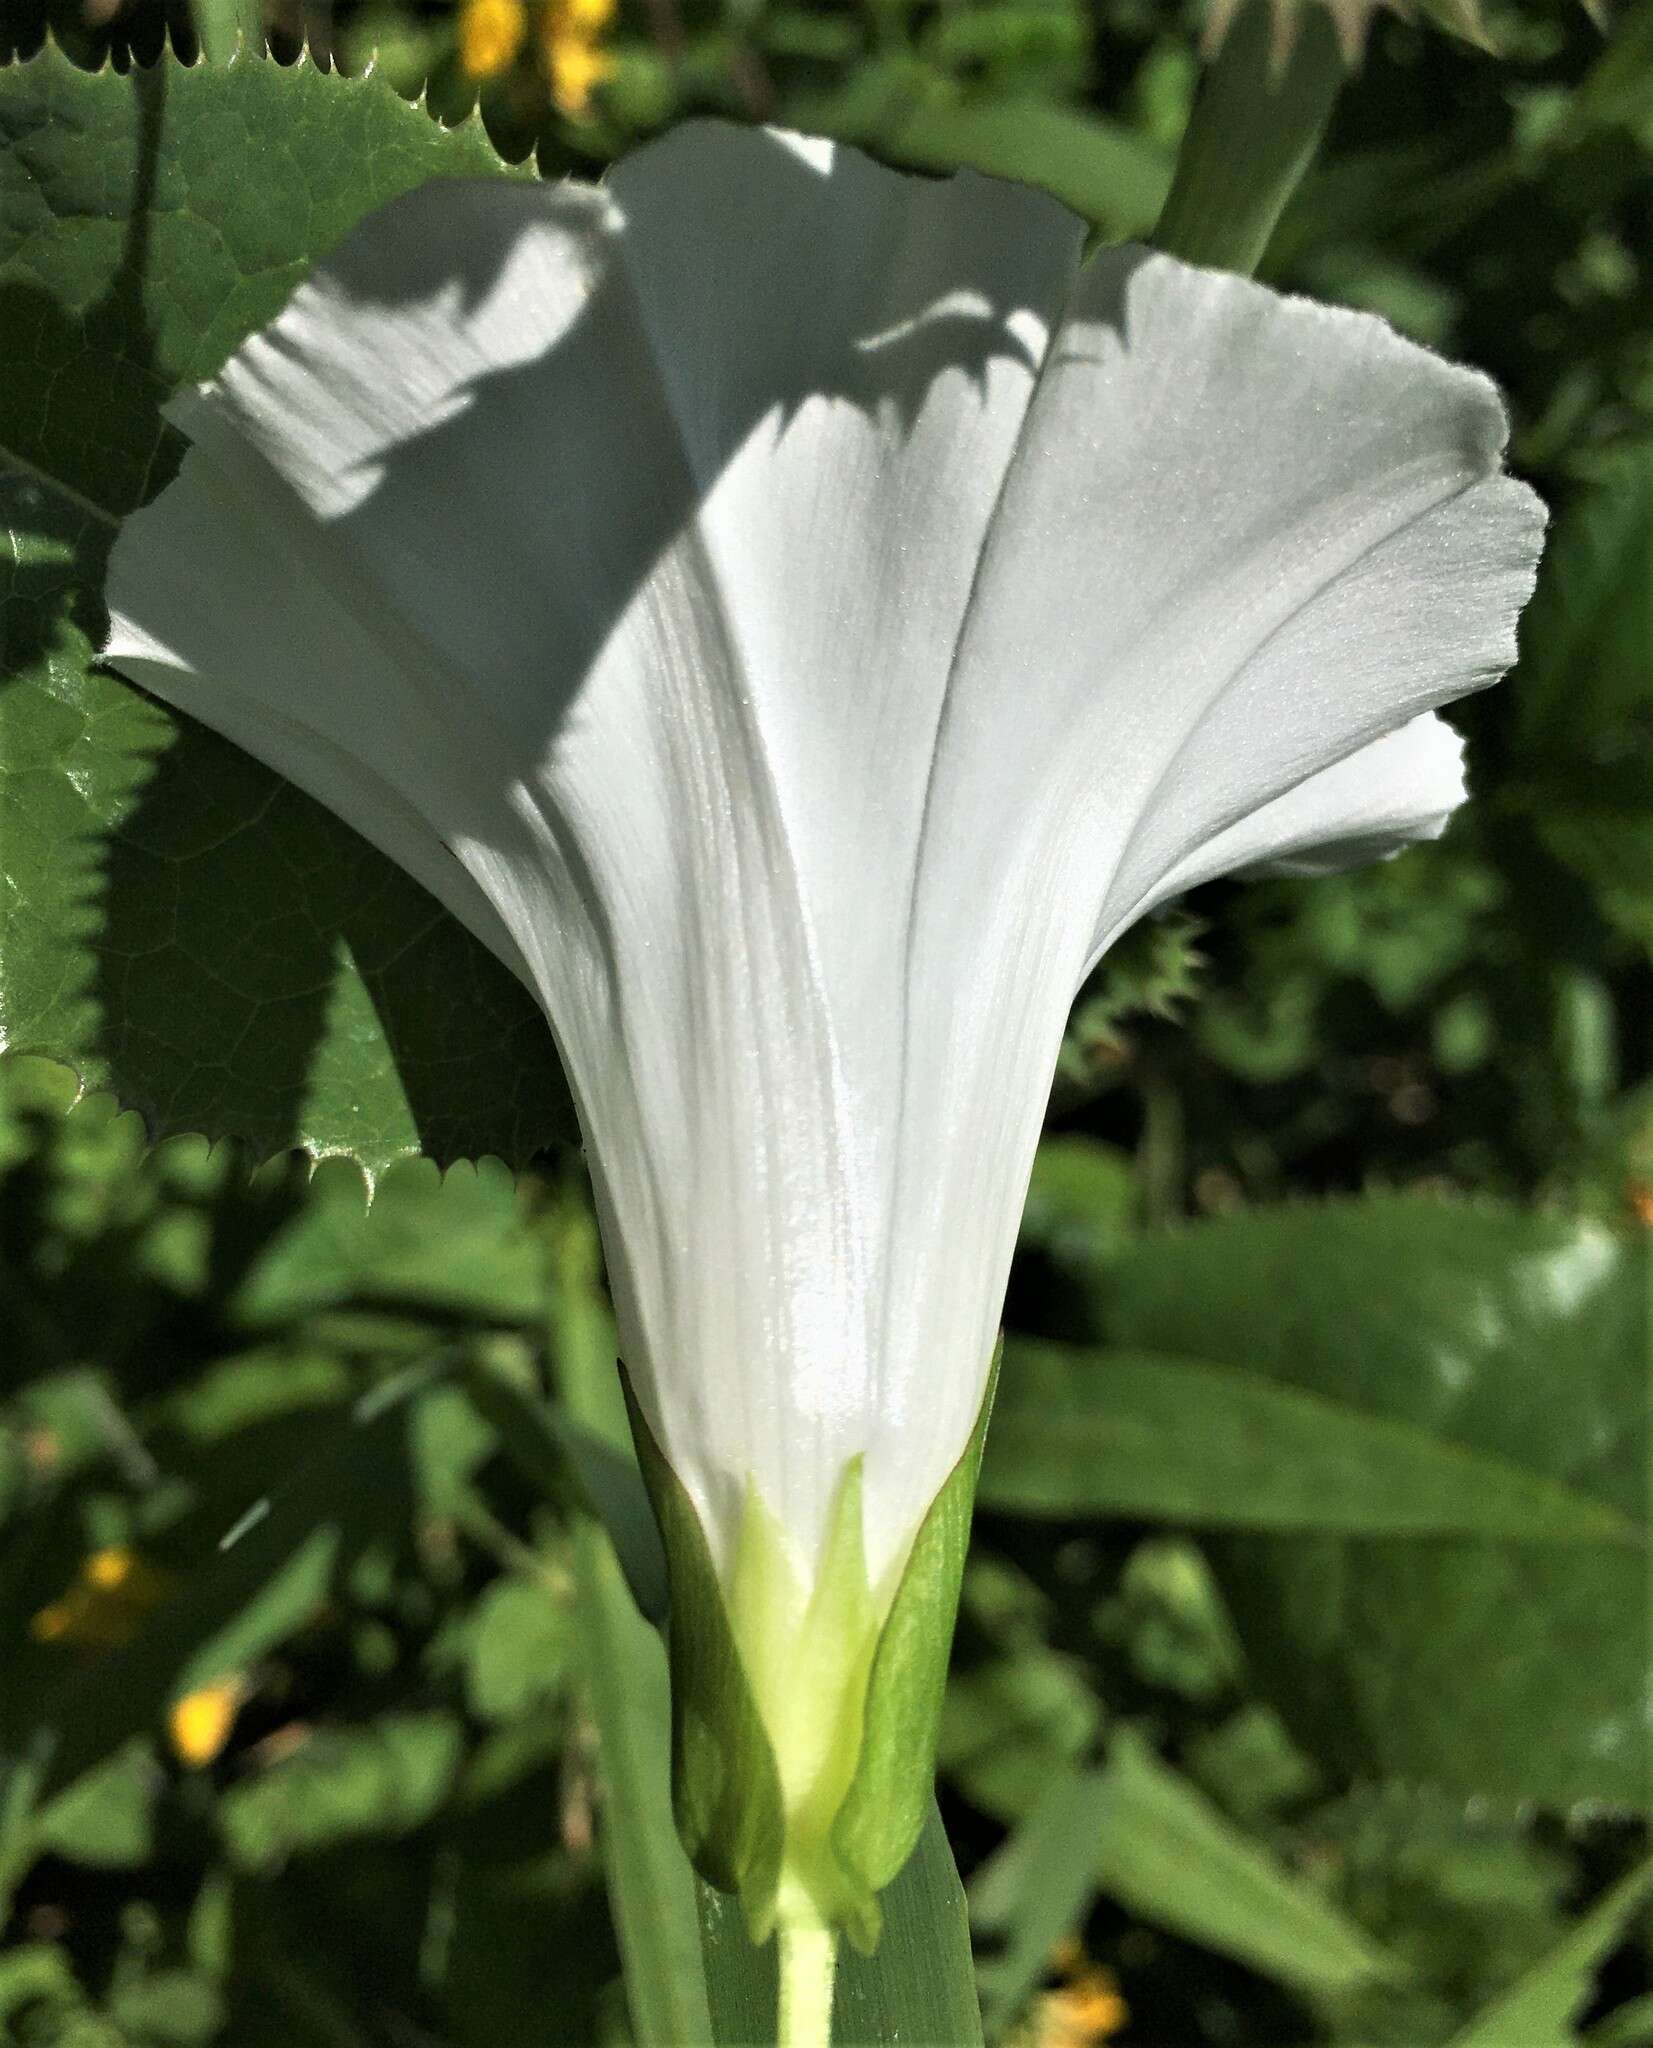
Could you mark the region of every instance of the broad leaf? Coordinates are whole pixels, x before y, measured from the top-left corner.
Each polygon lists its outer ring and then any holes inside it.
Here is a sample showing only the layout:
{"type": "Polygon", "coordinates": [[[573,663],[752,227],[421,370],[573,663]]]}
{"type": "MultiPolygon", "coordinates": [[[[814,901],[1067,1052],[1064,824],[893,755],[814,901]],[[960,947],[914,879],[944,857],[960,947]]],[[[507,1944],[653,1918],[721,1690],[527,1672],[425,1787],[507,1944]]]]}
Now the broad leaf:
{"type": "Polygon", "coordinates": [[[1158,215],[1172,180],[1169,156],[1137,132],[1100,116],[1030,99],[969,106],[937,91],[934,75],[899,59],[871,68],[840,96],[795,110],[801,125],[869,149],[893,162],[930,172],[951,172],[962,166],[1044,188],[1112,239],[1145,234],[1158,215]]]}
{"type": "Polygon", "coordinates": [[[256,1871],[278,1870],[290,1857],[312,1854],[359,1837],[408,1834],[434,1817],[458,1769],[463,1745],[460,1721],[449,1712],[384,1714],[360,1727],[313,1729],[294,1753],[230,1788],[218,1806],[219,1822],[231,1860],[240,1868],[256,1871]]]}
{"type": "Polygon", "coordinates": [[[1542,1501],[1642,1527],[1645,1516],[1649,1283],[1647,1246],[1596,1226],[1498,1208],[1392,1198],[1239,1215],[1147,1240],[1114,1263],[1096,1290],[1100,1328],[1125,1352],[1153,1350],[1246,1372],[1281,1395],[1309,1396],[1398,1432],[1426,1432],[1476,1476],[1466,1515],[1482,1533],[1232,1535],[1209,1545],[1255,1673],[1298,1737],[1336,1768],[1513,1800],[1643,1804],[1648,1656],[1645,1553],[1623,1539],[1556,1541],[1542,1501]],[[1489,1532],[1487,1482],[1499,1467],[1517,1472],[1510,1515],[1531,1514],[1532,1526],[1489,1532]]]}
{"type": "Polygon", "coordinates": [[[1332,1395],[1279,1386],[1247,1370],[1152,1354],[1090,1352],[1025,1340],[1009,1346],[979,1494],[982,1505],[1021,1514],[1166,1520],[1198,1527],[1382,1535],[1486,1534],[1521,1542],[1639,1543],[1636,1522],[1619,1509],[1504,1456],[1473,1450],[1418,1423],[1372,1413],[1332,1395]]]}
{"type": "MultiPolygon", "coordinates": [[[[979,2048],[982,2035],[972,1976],[969,1931],[964,1896],[939,1812],[932,1804],[919,1843],[899,1876],[881,1896],[883,1926],[878,1950],[864,1958],[848,1942],[839,1944],[831,2039],[836,2048],[979,2048]]],[[[775,1947],[752,1948],[736,1901],[700,1885],[702,1934],[716,2048],[756,2048],[773,2039],[776,2008],[775,1947]]]]}
{"type": "Polygon", "coordinates": [[[53,1054],[142,1112],[151,1127],[243,1136],[257,1149],[353,1153],[372,1173],[401,1154],[495,1152],[516,1163],[569,1125],[567,1097],[544,1024],[524,990],[411,881],[320,808],[211,733],[144,698],[95,663],[104,561],[115,524],[167,480],[178,450],[157,409],[176,387],[211,373],[370,208],[432,177],[505,173],[478,125],[447,132],[383,83],[245,58],[230,66],[85,73],[53,49],[0,73],[0,327],[9,341],[0,412],[0,1050],[53,1054]]]}

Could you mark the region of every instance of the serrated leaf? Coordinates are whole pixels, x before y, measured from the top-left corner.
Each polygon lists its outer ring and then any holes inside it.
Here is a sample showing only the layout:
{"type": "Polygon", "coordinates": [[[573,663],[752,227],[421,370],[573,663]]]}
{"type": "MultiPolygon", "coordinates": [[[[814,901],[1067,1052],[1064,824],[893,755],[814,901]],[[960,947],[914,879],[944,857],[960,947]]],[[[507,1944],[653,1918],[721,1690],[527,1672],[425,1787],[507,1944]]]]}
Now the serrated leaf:
{"type": "MultiPolygon", "coordinates": [[[[1445,1444],[1511,1465],[1644,1529],[1649,1337],[1648,1246],[1593,1225],[1504,1208],[1391,1198],[1236,1215],[1144,1241],[1110,1267],[1095,1294],[1101,1330],[1124,1351],[1151,1348],[1244,1371],[1277,1388],[1333,1399],[1355,1413],[1428,1431],[1445,1444]]],[[[1330,1534],[1223,1536],[1207,1546],[1258,1681],[1301,1742],[1337,1770],[1435,1784],[1466,1794],[1568,1806],[1586,1799],[1639,1808],[1645,1796],[1647,1649],[1644,1552],[1621,1541],[1553,1543],[1464,1534],[1408,1538],[1330,1534]]]]}
{"type": "Polygon", "coordinates": [[[504,173],[478,125],[447,132],[376,77],[354,79],[245,57],[230,66],[83,73],[52,48],[0,73],[0,327],[9,339],[0,411],[0,1051],[48,1053],[142,1112],[151,1128],[244,1137],[260,1153],[294,1146],[355,1156],[371,1172],[420,1149],[444,1158],[491,1151],[517,1164],[572,1123],[546,1026],[526,992],[413,882],[322,809],[211,733],[145,698],[95,663],[104,561],[114,524],[166,481],[177,451],[158,407],[176,387],[211,373],[368,210],[430,178],[504,173]]]}

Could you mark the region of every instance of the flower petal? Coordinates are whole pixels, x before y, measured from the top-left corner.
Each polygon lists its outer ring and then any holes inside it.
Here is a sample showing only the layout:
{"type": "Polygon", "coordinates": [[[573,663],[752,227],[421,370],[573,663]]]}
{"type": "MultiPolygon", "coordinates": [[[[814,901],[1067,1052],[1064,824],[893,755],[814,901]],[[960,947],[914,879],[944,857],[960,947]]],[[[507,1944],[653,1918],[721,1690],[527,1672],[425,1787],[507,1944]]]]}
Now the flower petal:
{"type": "MultiPolygon", "coordinates": [[[[1085,271],[1044,369],[988,540],[941,723],[915,898],[900,1155],[913,1177],[893,1207],[884,1403],[891,1414],[931,1414],[949,1444],[968,1431],[971,1388],[937,1388],[931,1358],[980,1358],[989,1345],[1070,994],[1107,941],[1204,864],[1262,857],[1269,829],[1317,831],[1312,793],[1293,806],[1287,795],[1443,702],[1495,680],[1515,659],[1514,622],[1532,586],[1543,520],[1536,498],[1498,472],[1506,424],[1492,385],[1405,342],[1374,317],[1334,311],[1135,249],[1102,251],[1085,271]],[[1285,799],[1260,837],[1248,841],[1243,820],[1285,799]]],[[[865,1472],[869,1522],[902,1481],[870,1455],[865,1472]]]]}
{"type": "Polygon", "coordinates": [[[1411,845],[1439,837],[1466,794],[1462,740],[1440,717],[1425,714],[1308,779],[1215,835],[1160,880],[1144,911],[1220,876],[1265,873],[1316,876],[1390,857],[1411,845]]]}
{"type": "Polygon", "coordinates": [[[1411,773],[1383,738],[1506,667],[1537,544],[1533,500],[1497,474],[1503,417],[1486,382],[1407,346],[1381,325],[1133,251],[1104,253],[1083,274],[1054,343],[1080,231],[1051,201],[987,181],[906,179],[825,144],[693,126],[628,159],[601,193],[508,184],[429,187],[377,215],[179,417],[196,442],[177,482],[122,535],[111,573],[112,657],[304,783],[421,875],[537,988],[559,1039],[588,1140],[627,1359],[646,1418],[727,1569],[752,1485],[811,1570],[846,1464],[861,1455],[868,1576],[883,1589],[975,1424],[1046,1087],[1068,1002],[1095,945],[1190,876],[1396,822],[1395,802],[1361,796],[1358,763],[1411,773]]]}
{"type": "MultiPolygon", "coordinates": [[[[602,196],[515,186],[430,187],[378,215],[178,417],[196,441],[177,485],[127,529],[112,569],[113,659],[261,752],[387,845],[410,808],[432,831],[402,856],[426,880],[446,847],[496,909],[556,1027],[589,1142],[629,1365],[651,1425],[697,1503],[725,1566],[751,1476],[809,1561],[847,1460],[881,1435],[882,1250],[894,1185],[908,909],[936,725],[983,541],[1079,244],[1079,225],[1044,197],[979,180],[910,180],[828,147],[711,126],[682,130],[619,167],[602,196]]],[[[906,1498],[868,1562],[884,1571],[923,1515],[929,1496],[906,1498]]]]}

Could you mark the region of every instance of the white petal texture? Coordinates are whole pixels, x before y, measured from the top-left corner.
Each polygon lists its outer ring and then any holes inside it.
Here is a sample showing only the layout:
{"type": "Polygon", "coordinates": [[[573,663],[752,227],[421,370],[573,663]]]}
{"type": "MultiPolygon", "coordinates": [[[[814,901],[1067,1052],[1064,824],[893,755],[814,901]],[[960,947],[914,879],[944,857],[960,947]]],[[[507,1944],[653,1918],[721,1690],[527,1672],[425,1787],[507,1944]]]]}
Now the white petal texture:
{"type": "Polygon", "coordinates": [[[377,214],[176,418],[195,444],[176,482],[123,532],[110,575],[111,661],[305,785],[424,881],[537,991],[568,1067],[593,1165],[625,1356],[645,1414],[727,1571],[750,1484],[788,1537],[806,1582],[846,1463],[862,1455],[867,1566],[885,1588],[975,1423],[1047,1088],[1072,994],[1099,949],[1167,893],[1231,868],[1331,865],[1437,831],[1462,791],[1457,744],[1431,710],[1505,671],[1541,539],[1537,501],[1499,471],[1505,422],[1489,384],[1400,340],[1385,325],[1132,249],[1079,262],[1081,228],[1047,198],[973,177],[920,181],[827,146],[707,124],[683,129],[625,162],[601,190],[502,182],[433,185],[377,214]]]}

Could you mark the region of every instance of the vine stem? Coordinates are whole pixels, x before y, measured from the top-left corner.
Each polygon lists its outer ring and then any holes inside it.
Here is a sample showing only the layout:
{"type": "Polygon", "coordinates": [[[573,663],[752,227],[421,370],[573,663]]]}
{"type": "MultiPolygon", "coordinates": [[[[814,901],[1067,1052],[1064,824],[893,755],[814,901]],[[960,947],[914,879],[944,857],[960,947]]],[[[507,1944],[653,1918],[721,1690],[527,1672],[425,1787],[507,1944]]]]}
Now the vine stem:
{"type": "Polygon", "coordinates": [[[783,1912],[778,1925],[778,1968],[779,1984],[777,2048],[829,2048],[836,1959],[836,1938],[833,1930],[812,1910],[806,1907],[783,1912]]]}
{"type": "Polygon", "coordinates": [[[1349,66],[1329,12],[1319,6],[1293,10],[1284,47],[1277,34],[1279,12],[1270,0],[1243,0],[1205,77],[1182,142],[1172,187],[1152,239],[1156,247],[1191,263],[1248,274],[1255,270],[1289,198],[1313,160],[1349,66]]]}

